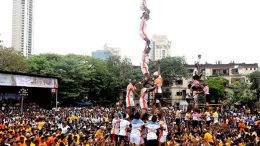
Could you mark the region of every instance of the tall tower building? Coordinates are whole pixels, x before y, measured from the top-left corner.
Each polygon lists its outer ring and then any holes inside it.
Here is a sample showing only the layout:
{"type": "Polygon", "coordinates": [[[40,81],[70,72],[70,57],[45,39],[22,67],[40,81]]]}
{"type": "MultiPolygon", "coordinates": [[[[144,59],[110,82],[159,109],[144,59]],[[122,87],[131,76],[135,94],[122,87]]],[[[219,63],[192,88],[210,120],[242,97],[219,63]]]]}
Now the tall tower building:
{"type": "Polygon", "coordinates": [[[12,47],[16,50],[20,52],[25,56],[27,57],[31,55],[33,46],[33,0],[13,0],[13,7],[12,26],[12,47]]]}
{"type": "Polygon", "coordinates": [[[170,56],[171,43],[168,39],[166,35],[153,35],[151,39],[151,45],[150,43],[151,50],[149,56],[149,57],[152,61],[156,61],[156,60],[164,58],[170,56]]]}

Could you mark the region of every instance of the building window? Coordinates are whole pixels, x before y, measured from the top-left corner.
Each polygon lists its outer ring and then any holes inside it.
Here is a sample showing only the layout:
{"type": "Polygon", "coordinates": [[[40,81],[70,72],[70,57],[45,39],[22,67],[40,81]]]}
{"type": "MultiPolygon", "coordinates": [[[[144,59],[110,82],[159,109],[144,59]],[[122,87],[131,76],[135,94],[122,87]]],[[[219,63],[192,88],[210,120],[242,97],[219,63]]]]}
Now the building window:
{"type": "Polygon", "coordinates": [[[223,75],[228,75],[228,70],[223,70],[223,75]]]}
{"type": "Polygon", "coordinates": [[[239,74],[238,69],[232,69],[232,74],[239,74]]]}
{"type": "Polygon", "coordinates": [[[212,75],[219,75],[219,70],[214,69],[212,75]]]}
{"type": "Polygon", "coordinates": [[[183,85],[183,80],[181,79],[177,80],[175,82],[176,85],[183,85]]]}
{"type": "Polygon", "coordinates": [[[182,96],[183,94],[183,92],[181,91],[177,92],[176,91],[176,96],[182,96]]]}

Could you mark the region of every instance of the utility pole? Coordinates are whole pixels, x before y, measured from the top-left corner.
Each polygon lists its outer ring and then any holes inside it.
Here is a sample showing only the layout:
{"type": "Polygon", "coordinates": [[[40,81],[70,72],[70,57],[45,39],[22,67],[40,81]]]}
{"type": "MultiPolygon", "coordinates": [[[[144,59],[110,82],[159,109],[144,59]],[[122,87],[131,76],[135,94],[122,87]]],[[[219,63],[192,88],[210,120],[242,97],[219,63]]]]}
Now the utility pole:
{"type": "Polygon", "coordinates": [[[25,96],[26,98],[28,95],[28,89],[21,88],[19,91],[19,95],[21,98],[21,110],[20,108],[21,112],[21,116],[23,113],[24,99],[25,96]]]}

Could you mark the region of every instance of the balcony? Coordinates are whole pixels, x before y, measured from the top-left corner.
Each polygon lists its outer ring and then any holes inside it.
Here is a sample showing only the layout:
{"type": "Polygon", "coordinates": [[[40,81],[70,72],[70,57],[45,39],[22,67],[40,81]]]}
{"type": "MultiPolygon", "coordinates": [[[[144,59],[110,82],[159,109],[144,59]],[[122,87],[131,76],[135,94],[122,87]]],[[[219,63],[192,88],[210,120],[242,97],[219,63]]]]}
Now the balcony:
{"type": "Polygon", "coordinates": [[[230,71],[226,69],[226,70],[217,69],[213,69],[212,74],[214,76],[226,76],[230,75],[229,72],[230,71]]]}
{"type": "Polygon", "coordinates": [[[232,69],[232,71],[231,71],[233,75],[238,75],[239,73],[238,69],[232,69]]]}

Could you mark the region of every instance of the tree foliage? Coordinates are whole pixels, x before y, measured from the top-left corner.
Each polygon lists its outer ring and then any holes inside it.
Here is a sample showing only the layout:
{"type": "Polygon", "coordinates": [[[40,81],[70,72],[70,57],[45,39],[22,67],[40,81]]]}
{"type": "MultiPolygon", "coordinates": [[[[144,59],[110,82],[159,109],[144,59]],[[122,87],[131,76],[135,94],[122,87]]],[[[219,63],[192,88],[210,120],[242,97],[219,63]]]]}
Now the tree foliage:
{"type": "Polygon", "coordinates": [[[22,56],[19,52],[16,51],[12,48],[0,48],[0,70],[4,71],[17,72],[27,72],[28,68],[27,69],[26,58],[22,56]]]}
{"type": "Polygon", "coordinates": [[[254,72],[249,75],[249,79],[251,83],[250,89],[251,87],[251,89],[256,91],[256,95],[258,102],[260,99],[260,71],[256,71],[254,72]]]}
{"type": "Polygon", "coordinates": [[[205,81],[208,86],[209,86],[210,90],[210,96],[213,98],[217,98],[224,97],[225,95],[225,88],[228,81],[226,79],[219,77],[211,77],[209,78],[205,81]]]}
{"type": "Polygon", "coordinates": [[[34,74],[38,74],[52,76],[59,78],[59,93],[61,98],[71,101],[72,100],[87,98],[94,102],[112,102],[118,100],[121,94],[126,87],[128,83],[128,79],[132,78],[136,76],[140,76],[139,72],[135,71],[132,66],[131,61],[128,59],[121,60],[121,57],[113,56],[109,57],[107,61],[104,61],[87,56],[70,54],[69,55],[45,54],[34,56],[28,59],[29,68],[29,72],[34,74]]]}
{"type": "MultiPolygon", "coordinates": [[[[169,86],[171,84],[178,78],[182,77],[186,77],[187,76],[187,72],[185,66],[186,62],[184,57],[165,57],[167,58],[163,58],[160,62],[161,70],[161,74],[164,80],[164,84],[165,86],[169,86]]],[[[155,62],[153,62],[149,64],[149,66],[152,74],[155,71],[157,71],[157,67],[155,62]]]]}
{"type": "Polygon", "coordinates": [[[252,107],[254,103],[255,97],[255,92],[250,89],[250,85],[247,83],[243,81],[235,81],[237,82],[233,82],[229,88],[233,90],[229,90],[228,94],[227,92],[228,101],[230,105],[237,104],[246,105],[250,107],[252,107]]]}

